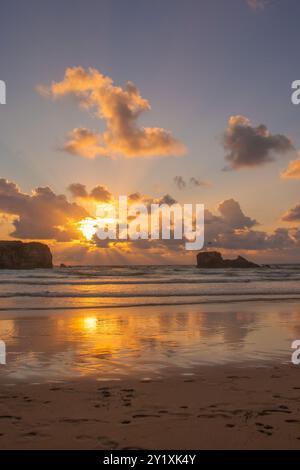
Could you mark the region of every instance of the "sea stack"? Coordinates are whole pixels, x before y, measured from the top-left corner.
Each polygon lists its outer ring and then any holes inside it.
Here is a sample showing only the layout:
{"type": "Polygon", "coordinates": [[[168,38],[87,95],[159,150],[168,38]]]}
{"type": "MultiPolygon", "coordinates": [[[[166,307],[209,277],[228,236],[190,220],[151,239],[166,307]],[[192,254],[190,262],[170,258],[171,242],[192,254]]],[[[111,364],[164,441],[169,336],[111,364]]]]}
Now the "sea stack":
{"type": "Polygon", "coordinates": [[[223,259],[221,253],[216,251],[207,251],[198,253],[197,258],[197,267],[206,269],[209,268],[215,269],[222,268],[259,268],[259,265],[249,261],[243,257],[239,256],[235,259],[223,259]]]}
{"type": "Polygon", "coordinates": [[[47,268],[53,268],[52,259],[52,255],[50,249],[46,244],[35,242],[24,243],[20,241],[0,241],[0,269],[24,269],[47,268]]]}

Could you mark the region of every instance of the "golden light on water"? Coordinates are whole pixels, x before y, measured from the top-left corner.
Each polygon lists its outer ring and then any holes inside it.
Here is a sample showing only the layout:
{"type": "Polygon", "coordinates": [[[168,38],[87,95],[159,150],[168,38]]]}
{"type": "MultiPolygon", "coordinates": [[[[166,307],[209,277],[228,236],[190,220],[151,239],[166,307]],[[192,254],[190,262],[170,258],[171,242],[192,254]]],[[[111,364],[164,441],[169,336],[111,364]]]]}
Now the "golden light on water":
{"type": "Polygon", "coordinates": [[[97,327],[97,318],[95,317],[86,317],[83,319],[84,327],[87,330],[95,330],[97,327]]]}

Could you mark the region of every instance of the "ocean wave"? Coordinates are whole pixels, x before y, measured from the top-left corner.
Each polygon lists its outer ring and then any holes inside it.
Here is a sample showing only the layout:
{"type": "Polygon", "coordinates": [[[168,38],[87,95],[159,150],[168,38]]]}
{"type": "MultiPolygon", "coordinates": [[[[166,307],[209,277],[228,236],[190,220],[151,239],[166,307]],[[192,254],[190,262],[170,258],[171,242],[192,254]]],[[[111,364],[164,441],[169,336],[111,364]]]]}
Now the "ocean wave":
{"type": "Polygon", "coordinates": [[[155,292],[146,292],[136,293],[126,292],[110,293],[112,292],[105,293],[75,292],[53,292],[49,291],[29,292],[12,292],[0,294],[0,299],[20,297],[39,298],[72,298],[76,299],[101,298],[109,299],[120,298],[160,298],[173,297],[171,298],[180,297],[229,297],[227,296],[233,297],[243,295],[251,296],[258,295],[284,295],[291,296],[300,295],[300,289],[291,291],[274,292],[269,290],[260,290],[256,289],[252,291],[248,290],[244,292],[229,291],[217,292],[210,291],[194,292],[160,292],[162,293],[155,292]]]}
{"type": "MultiPolygon", "coordinates": [[[[91,286],[114,285],[161,285],[162,281],[165,284],[211,284],[243,283],[248,283],[261,280],[259,279],[238,279],[234,280],[230,279],[226,280],[226,279],[221,280],[217,279],[216,280],[212,279],[207,280],[201,279],[193,280],[195,279],[162,279],[149,280],[137,281],[132,281],[128,280],[122,281],[76,281],[43,281],[37,282],[17,280],[0,280],[0,285],[21,285],[44,286],[48,285],[51,286],[74,285],[75,286],[91,286]]],[[[279,279],[273,279],[274,282],[279,281],[279,279]]]]}
{"type": "Polygon", "coordinates": [[[151,307],[156,307],[171,306],[175,307],[186,306],[193,306],[209,304],[234,304],[246,302],[271,302],[294,301],[300,301],[300,295],[284,296],[286,295],[269,296],[258,296],[248,297],[238,296],[235,298],[224,299],[216,298],[209,299],[205,298],[201,298],[193,301],[189,300],[179,302],[172,298],[172,301],[162,302],[147,302],[112,304],[114,303],[95,305],[75,305],[53,306],[44,306],[46,305],[28,307],[24,306],[16,306],[12,307],[8,306],[4,307],[0,307],[0,311],[4,312],[7,311],[56,311],[67,310],[65,311],[74,310],[94,310],[99,308],[103,309],[122,308],[129,308],[138,307],[142,308],[151,307]]]}
{"type": "Polygon", "coordinates": [[[9,278],[0,276],[0,285],[9,285],[56,286],[61,286],[65,285],[76,286],[128,285],[156,285],[189,284],[235,284],[242,283],[267,282],[274,283],[279,282],[300,281],[300,272],[282,272],[278,273],[276,272],[265,274],[255,274],[249,275],[248,270],[247,273],[222,273],[222,276],[215,273],[206,273],[196,276],[189,273],[184,277],[158,275],[149,277],[145,277],[141,279],[131,278],[131,276],[120,277],[119,275],[112,278],[108,276],[101,276],[99,280],[94,277],[92,280],[88,277],[83,276],[79,279],[65,276],[51,276],[47,277],[41,276],[18,276],[9,278]]]}

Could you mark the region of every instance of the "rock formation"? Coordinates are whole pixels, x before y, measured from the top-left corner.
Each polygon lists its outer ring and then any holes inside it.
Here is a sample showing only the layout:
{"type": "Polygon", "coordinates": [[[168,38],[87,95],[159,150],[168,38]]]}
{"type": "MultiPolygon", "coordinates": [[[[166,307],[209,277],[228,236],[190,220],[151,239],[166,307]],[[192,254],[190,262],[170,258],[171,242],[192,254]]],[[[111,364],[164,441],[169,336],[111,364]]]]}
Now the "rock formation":
{"type": "Polygon", "coordinates": [[[0,269],[23,269],[46,268],[52,268],[52,255],[50,249],[46,244],[35,242],[24,243],[20,241],[0,241],[0,269]]]}
{"type": "Polygon", "coordinates": [[[260,267],[260,266],[240,256],[235,259],[223,259],[221,253],[214,251],[210,251],[212,252],[206,251],[208,252],[202,252],[198,253],[197,258],[197,267],[202,268],[212,268],[216,269],[221,268],[256,268],[260,267]]]}

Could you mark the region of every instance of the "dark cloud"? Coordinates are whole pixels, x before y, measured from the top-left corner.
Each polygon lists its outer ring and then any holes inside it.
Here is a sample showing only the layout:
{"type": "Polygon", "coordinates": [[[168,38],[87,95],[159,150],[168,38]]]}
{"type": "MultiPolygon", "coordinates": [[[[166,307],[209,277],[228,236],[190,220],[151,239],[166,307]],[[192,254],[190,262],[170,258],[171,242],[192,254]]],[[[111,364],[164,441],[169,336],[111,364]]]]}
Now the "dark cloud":
{"type": "Polygon", "coordinates": [[[14,230],[10,235],[16,238],[27,239],[52,239],[60,241],[65,241],[79,238],[79,233],[74,223],[89,215],[86,210],[75,203],[69,203],[65,195],[57,195],[48,187],[39,187],[34,190],[32,194],[22,193],[16,184],[1,177],[0,182],[0,211],[17,216],[13,221],[14,230]]]}
{"type": "Polygon", "coordinates": [[[189,179],[191,185],[197,187],[207,187],[211,186],[211,183],[207,181],[200,180],[200,179],[195,177],[191,177],[190,180],[189,179]]]}
{"type": "Polygon", "coordinates": [[[159,204],[163,204],[172,205],[177,203],[177,202],[173,197],[168,194],[167,194],[163,196],[162,197],[155,200],[153,200],[153,202],[159,204]]]}
{"type": "Polygon", "coordinates": [[[73,183],[69,185],[68,189],[74,198],[86,198],[88,197],[88,193],[85,185],[84,185],[80,183],[73,183]]]}
{"type": "Polygon", "coordinates": [[[107,202],[111,201],[112,197],[112,194],[108,191],[106,187],[101,185],[98,185],[92,189],[90,193],[90,198],[94,199],[96,201],[103,202],[107,202]]]}
{"type": "MultiPolygon", "coordinates": [[[[9,182],[2,178],[0,182],[0,212],[4,218],[8,217],[8,225],[12,222],[14,229],[11,235],[16,238],[54,240],[67,243],[59,244],[68,248],[68,241],[82,240],[82,234],[78,229],[78,222],[88,217],[92,218],[85,209],[76,203],[70,203],[64,195],[55,194],[50,187],[38,187],[30,194],[23,193],[14,182],[9,182]]],[[[253,229],[257,224],[256,220],[246,215],[238,202],[233,199],[228,199],[219,204],[217,213],[205,210],[205,244],[209,246],[226,250],[252,251],[264,253],[277,253],[281,256],[285,253],[292,253],[300,248],[300,229],[279,227],[272,233],[253,229]]],[[[164,260],[172,261],[172,252],[183,257],[191,256],[186,251],[184,246],[185,240],[141,240],[136,242],[128,240],[123,242],[110,240],[98,241],[94,239],[90,242],[86,242],[87,249],[80,248],[79,242],[74,249],[83,260],[88,251],[88,260],[96,253],[92,250],[106,250],[107,256],[115,261],[124,259],[129,260],[128,255],[138,257],[146,262],[151,262],[151,255],[155,261],[164,260]]],[[[142,202],[149,207],[152,203],[173,205],[176,201],[171,195],[167,194],[159,198],[155,198],[139,193],[133,193],[128,197],[132,204],[142,202]]],[[[300,222],[300,204],[291,209],[283,216],[283,220],[289,222],[300,222]]],[[[73,194],[82,197],[90,194],[84,185],[78,183],[71,185],[73,194]]],[[[96,186],[99,196],[103,197],[103,186],[96,186]]],[[[63,260],[62,247],[61,254],[63,260]]]]}
{"type": "MultiPolygon", "coordinates": [[[[193,187],[207,187],[211,186],[211,183],[200,179],[195,177],[190,177],[189,180],[189,185],[193,187]]],[[[187,183],[185,179],[181,176],[175,176],[174,178],[174,182],[178,189],[181,190],[186,188],[187,187],[187,183]]]]}
{"type": "Polygon", "coordinates": [[[181,190],[185,188],[186,188],[186,183],[183,177],[181,176],[175,176],[174,178],[174,182],[178,189],[181,190]]]}
{"type": "Polygon", "coordinates": [[[223,141],[224,148],[227,153],[225,158],[229,162],[229,166],[225,169],[239,169],[245,167],[255,167],[270,162],[274,160],[274,154],[282,154],[294,149],[292,142],[287,136],[280,134],[271,134],[268,130],[266,126],[262,124],[256,127],[252,126],[249,120],[243,116],[237,115],[230,117],[227,130],[226,130],[223,141]]]}
{"type": "Polygon", "coordinates": [[[90,192],[88,192],[86,186],[80,183],[72,183],[68,188],[73,197],[77,198],[86,199],[91,199],[98,202],[110,202],[112,199],[112,195],[105,186],[101,185],[98,185],[93,188],[90,192]]]}
{"type": "Polygon", "coordinates": [[[205,245],[216,248],[232,250],[243,250],[272,252],[297,249],[300,242],[300,230],[292,228],[285,228],[279,227],[272,233],[268,233],[264,231],[252,230],[257,223],[257,221],[245,215],[241,209],[239,203],[233,199],[229,199],[219,204],[218,209],[220,215],[216,215],[207,209],[205,212],[205,245]]]}
{"type": "Polygon", "coordinates": [[[138,192],[137,192],[130,194],[128,197],[129,202],[133,203],[137,202],[141,200],[143,196],[138,192]]]}
{"type": "Polygon", "coordinates": [[[257,224],[256,220],[249,217],[245,216],[240,207],[239,203],[233,199],[229,199],[219,204],[218,209],[225,223],[229,225],[233,229],[239,229],[250,228],[257,224]]]}
{"type": "Polygon", "coordinates": [[[283,215],[282,220],[286,222],[300,222],[300,204],[299,204],[294,207],[290,209],[283,215]]]}

